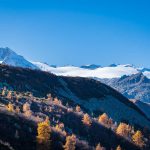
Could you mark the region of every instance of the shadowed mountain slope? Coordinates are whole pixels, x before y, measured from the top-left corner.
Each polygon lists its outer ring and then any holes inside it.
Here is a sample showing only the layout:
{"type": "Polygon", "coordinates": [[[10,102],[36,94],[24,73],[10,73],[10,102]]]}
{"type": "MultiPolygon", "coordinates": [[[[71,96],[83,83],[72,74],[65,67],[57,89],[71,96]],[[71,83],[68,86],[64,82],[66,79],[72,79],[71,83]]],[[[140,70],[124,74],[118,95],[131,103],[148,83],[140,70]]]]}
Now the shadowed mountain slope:
{"type": "Polygon", "coordinates": [[[68,103],[72,105],[79,105],[85,110],[89,113],[92,113],[95,117],[101,113],[105,112],[113,119],[118,122],[122,121],[126,121],[130,123],[130,124],[134,124],[142,126],[150,126],[150,123],[146,116],[139,108],[126,98],[116,91],[108,86],[98,81],[92,80],[94,79],[75,77],[67,77],[55,76],[55,75],[37,70],[32,70],[28,69],[18,68],[2,65],[0,67],[0,86],[2,87],[6,86],[8,89],[12,89],[16,91],[23,92],[32,92],[36,96],[43,97],[50,93],[51,93],[53,97],[57,97],[61,99],[63,103],[68,103]]]}

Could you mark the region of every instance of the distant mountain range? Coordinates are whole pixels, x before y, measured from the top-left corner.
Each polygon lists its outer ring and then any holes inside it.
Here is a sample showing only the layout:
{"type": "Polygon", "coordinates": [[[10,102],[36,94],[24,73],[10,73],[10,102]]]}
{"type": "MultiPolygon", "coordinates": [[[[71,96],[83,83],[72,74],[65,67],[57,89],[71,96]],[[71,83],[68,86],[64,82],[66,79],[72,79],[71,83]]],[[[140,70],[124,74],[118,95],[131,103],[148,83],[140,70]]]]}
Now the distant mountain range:
{"type": "Polygon", "coordinates": [[[138,68],[134,66],[129,64],[123,65],[116,65],[114,64],[106,67],[102,67],[98,65],[88,65],[79,67],[75,66],[71,66],[53,67],[43,63],[39,62],[31,62],[35,65],[41,69],[41,70],[51,72],[57,75],[70,76],[88,77],[104,79],[105,78],[111,79],[114,78],[119,78],[125,75],[129,76],[135,74],[139,73],[143,73],[147,78],[150,78],[150,72],[148,68],[138,68]]]}
{"type": "Polygon", "coordinates": [[[120,78],[106,79],[97,79],[104,83],[114,88],[124,95],[125,96],[130,99],[140,100],[144,102],[150,103],[150,79],[143,75],[143,73],[136,73],[138,74],[134,74],[130,76],[127,76],[125,75],[120,78]]]}
{"type": "Polygon", "coordinates": [[[79,67],[75,66],[67,66],[59,67],[55,66],[55,65],[51,66],[45,63],[30,61],[29,61],[22,56],[19,55],[15,53],[15,52],[8,48],[0,48],[0,63],[3,64],[20,67],[34,69],[39,69],[43,71],[50,72],[54,74],[63,76],[84,77],[93,78],[100,81],[105,83],[116,89],[129,99],[133,99],[140,100],[144,102],[149,102],[150,104],[150,69],[148,68],[139,68],[129,64],[124,65],[120,65],[112,64],[106,67],[101,67],[103,66],[93,64],[91,65],[84,65],[79,67]]]}

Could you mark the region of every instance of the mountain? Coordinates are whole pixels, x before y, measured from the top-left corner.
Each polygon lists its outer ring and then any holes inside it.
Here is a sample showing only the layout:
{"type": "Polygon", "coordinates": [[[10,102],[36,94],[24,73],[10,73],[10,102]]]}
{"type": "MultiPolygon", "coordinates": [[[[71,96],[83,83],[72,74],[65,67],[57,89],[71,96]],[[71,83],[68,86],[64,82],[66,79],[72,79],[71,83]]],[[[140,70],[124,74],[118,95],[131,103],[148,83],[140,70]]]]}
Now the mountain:
{"type": "Polygon", "coordinates": [[[78,67],[76,66],[71,66],[55,67],[55,68],[46,64],[46,65],[42,63],[38,62],[31,62],[35,65],[40,68],[44,71],[46,71],[51,72],[57,75],[70,76],[88,77],[104,79],[103,78],[113,79],[111,78],[120,78],[125,75],[131,75],[136,74],[140,72],[144,74],[147,78],[150,78],[150,72],[148,68],[147,69],[137,68],[134,66],[129,64],[123,65],[117,65],[113,64],[107,67],[101,67],[98,65],[90,65],[78,67]]]}
{"type": "MultiPolygon", "coordinates": [[[[135,68],[128,66],[128,67],[125,65],[117,65],[119,66],[111,67],[100,67],[96,69],[90,69],[73,66],[56,67],[56,68],[49,67],[47,66],[45,70],[46,70],[53,73],[57,75],[69,76],[73,76],[88,77],[105,78],[118,78],[124,75],[130,75],[138,73],[138,70],[135,68]]],[[[36,65],[37,65],[38,68],[39,66],[40,65],[36,62],[31,62],[36,65]]],[[[41,63],[40,64],[41,66],[41,63]]]]}
{"type": "Polygon", "coordinates": [[[22,56],[19,55],[10,49],[6,47],[7,48],[0,48],[0,63],[9,65],[14,66],[26,68],[35,69],[42,69],[40,70],[51,72],[57,75],[70,76],[90,77],[99,78],[119,78],[123,76],[124,75],[130,75],[135,74],[141,72],[146,76],[149,78],[150,78],[150,69],[146,68],[136,68],[135,66],[128,64],[124,65],[120,65],[112,64],[110,66],[106,67],[102,67],[99,65],[92,64],[90,65],[84,65],[80,67],[72,66],[65,66],[61,67],[53,66],[49,66],[49,65],[45,63],[29,61],[22,56]]]}
{"type": "Polygon", "coordinates": [[[0,66],[0,73],[1,79],[0,77],[1,87],[7,86],[6,87],[15,91],[24,92],[32,92],[35,96],[39,96],[41,97],[46,96],[50,92],[54,97],[56,96],[62,100],[63,102],[68,103],[72,105],[79,105],[85,110],[90,113],[97,115],[102,112],[106,112],[112,118],[117,121],[126,120],[132,124],[138,124],[141,126],[145,126],[150,125],[150,123],[147,119],[144,113],[136,106],[126,98],[116,91],[108,86],[98,81],[88,78],[55,76],[56,75],[37,70],[33,70],[17,68],[5,66],[0,66]]]}
{"type": "Polygon", "coordinates": [[[102,82],[114,88],[120,92],[125,96],[129,98],[129,99],[133,99],[140,100],[144,102],[150,103],[150,79],[146,77],[146,76],[142,74],[144,73],[139,73],[129,76],[127,76],[125,75],[120,78],[110,79],[100,79],[102,82]]]}
{"type": "Polygon", "coordinates": [[[115,64],[110,64],[109,67],[117,67],[117,65],[115,64]]]}
{"type": "Polygon", "coordinates": [[[93,70],[101,67],[100,65],[90,64],[92,65],[84,65],[79,68],[81,68],[93,70]]]}
{"type": "Polygon", "coordinates": [[[120,65],[112,64],[110,66],[106,67],[102,67],[99,65],[92,64],[90,65],[84,65],[80,67],[72,66],[68,66],[58,67],[53,65],[51,66],[45,63],[29,61],[22,56],[21,56],[17,54],[12,50],[11,49],[6,47],[7,48],[0,48],[0,63],[3,64],[20,67],[34,69],[42,69],[40,70],[51,72],[57,75],[70,76],[90,77],[99,78],[119,78],[125,75],[131,75],[136,74],[140,72],[142,72],[146,77],[150,78],[150,69],[148,68],[136,68],[135,66],[128,64],[124,65],[120,65]]]}
{"type": "Polygon", "coordinates": [[[141,100],[141,101],[150,103],[150,72],[148,68],[137,68],[132,65],[129,64],[125,65],[114,65],[114,64],[108,67],[100,67],[96,69],[92,69],[77,67],[73,66],[55,67],[51,67],[47,65],[45,65],[41,63],[33,63],[36,65],[42,70],[54,73],[54,74],[59,75],[65,76],[84,77],[95,78],[93,79],[99,80],[110,86],[114,88],[120,92],[125,96],[130,99],[132,99],[141,100]]]}
{"type": "Polygon", "coordinates": [[[134,126],[134,130],[140,130],[143,132],[147,146],[143,149],[148,150],[149,148],[150,121],[147,115],[133,102],[124,97],[124,96],[112,88],[100,82],[90,78],[57,76],[47,72],[25,68],[15,67],[4,65],[0,65],[0,88],[2,89],[0,93],[0,131],[1,129],[0,138],[0,148],[4,147],[8,149],[23,150],[29,149],[34,150],[36,149],[37,124],[42,121],[47,117],[50,117],[52,135],[51,133],[52,149],[58,149],[62,150],[68,135],[76,134],[77,140],[76,147],[80,150],[84,149],[88,150],[95,149],[95,146],[100,142],[107,149],[115,149],[119,144],[123,149],[130,150],[130,149],[135,150],[141,149],[132,143],[129,135],[130,139],[116,134],[116,129],[120,122],[124,122],[134,126]],[[98,116],[105,113],[111,118],[110,121],[112,122],[110,127],[98,122],[98,116]],[[90,116],[91,124],[90,126],[83,123],[83,117],[88,114],[90,116]],[[79,106],[82,110],[77,111],[75,106],[79,106]]]}
{"type": "Polygon", "coordinates": [[[150,102],[149,99],[150,91],[149,93],[150,86],[149,82],[148,82],[150,78],[150,69],[146,68],[138,68],[134,66],[129,64],[121,65],[111,64],[110,66],[106,67],[102,67],[99,65],[91,64],[93,65],[85,65],[80,67],[72,66],[62,66],[64,67],[51,66],[45,63],[29,61],[24,58],[24,57],[17,54],[15,52],[8,48],[0,48],[0,63],[3,64],[20,67],[40,70],[53,73],[60,76],[84,77],[93,78],[97,80],[100,80],[105,83],[121,92],[123,95],[130,99],[135,99],[140,100],[144,102],[150,102]],[[137,75],[139,74],[142,73],[143,77],[144,78],[141,78],[140,82],[137,81],[137,75]],[[133,82],[126,82],[126,80],[133,80],[133,82]],[[134,83],[134,80],[138,82],[138,83],[134,83]],[[145,83],[145,79],[147,82],[149,83],[145,83]]]}
{"type": "Polygon", "coordinates": [[[13,51],[10,49],[6,47],[7,48],[0,48],[0,63],[2,64],[6,64],[8,65],[20,67],[27,68],[37,69],[37,67],[30,62],[25,59],[24,57],[17,54],[13,51]]]}
{"type": "MultiPolygon", "coordinates": [[[[87,73],[101,68],[93,69],[95,70],[80,68],[82,67],[69,66],[59,67],[47,65],[49,64],[36,62],[32,63],[35,68],[31,66],[20,66],[23,64],[7,65],[3,61],[0,67],[0,132],[0,149],[17,150],[24,150],[28,149],[32,150],[36,150],[39,145],[44,149],[42,144],[37,142],[38,128],[47,117],[50,119],[50,148],[63,150],[65,143],[68,138],[72,134],[76,136],[76,149],[82,150],[83,149],[90,150],[95,149],[96,145],[99,143],[107,149],[115,149],[119,144],[123,149],[130,150],[140,150],[140,147],[134,143],[131,137],[135,134],[137,130],[141,131],[144,137],[144,141],[146,145],[142,150],[148,150],[150,147],[150,120],[149,116],[148,105],[139,102],[131,101],[118,92],[116,90],[105,84],[88,76],[90,78],[80,77],[69,77],[71,69],[75,72],[81,71],[87,71],[87,73]],[[131,127],[131,132],[126,136],[119,135],[116,130],[122,122],[129,124],[127,127],[131,127]],[[106,125],[99,121],[99,116],[106,114],[109,116],[106,125]],[[84,117],[88,115],[90,122],[84,122],[84,117]],[[63,72],[63,76],[56,76],[62,74],[63,72]],[[50,69],[54,74],[50,73],[50,69]]],[[[149,83],[149,79],[141,73],[134,74],[135,78],[128,75],[121,76],[117,82],[126,82],[132,84],[138,83],[140,84],[144,83],[145,84],[149,83]]],[[[128,65],[120,66],[128,69],[133,67],[128,65]]],[[[11,59],[15,57],[9,57],[14,63],[18,59],[11,59]]],[[[118,70],[118,66],[114,66],[116,67],[118,70]]]]}

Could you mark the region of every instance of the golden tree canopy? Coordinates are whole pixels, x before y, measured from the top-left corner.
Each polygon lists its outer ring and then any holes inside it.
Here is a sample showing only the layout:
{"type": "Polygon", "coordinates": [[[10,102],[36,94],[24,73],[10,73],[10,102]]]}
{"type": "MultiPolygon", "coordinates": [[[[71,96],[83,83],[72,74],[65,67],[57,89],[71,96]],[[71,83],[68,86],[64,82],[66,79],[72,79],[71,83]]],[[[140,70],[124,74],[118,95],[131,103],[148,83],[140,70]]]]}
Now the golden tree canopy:
{"type": "Polygon", "coordinates": [[[64,150],[75,150],[76,140],[76,136],[74,135],[70,136],[69,135],[66,139],[66,142],[64,146],[64,150]]]}
{"type": "Polygon", "coordinates": [[[37,138],[39,142],[44,143],[45,143],[50,140],[50,136],[51,130],[49,123],[48,124],[45,120],[44,122],[38,123],[38,127],[37,130],[38,134],[37,138]]]}
{"type": "Polygon", "coordinates": [[[120,123],[116,131],[117,134],[126,138],[129,138],[129,136],[131,133],[131,127],[125,123],[120,123]]]}
{"type": "Polygon", "coordinates": [[[7,110],[11,112],[14,112],[14,105],[11,103],[10,102],[7,106],[7,110]]]}
{"type": "Polygon", "coordinates": [[[105,113],[104,113],[100,116],[99,117],[98,121],[101,123],[106,125],[107,123],[108,125],[109,118],[107,114],[105,113]]]}
{"type": "Polygon", "coordinates": [[[137,146],[142,147],[145,145],[143,138],[142,132],[138,130],[132,137],[133,142],[137,145],[137,146]]]}
{"type": "Polygon", "coordinates": [[[82,122],[87,125],[90,126],[92,122],[89,115],[87,114],[86,113],[83,117],[82,122]]]}

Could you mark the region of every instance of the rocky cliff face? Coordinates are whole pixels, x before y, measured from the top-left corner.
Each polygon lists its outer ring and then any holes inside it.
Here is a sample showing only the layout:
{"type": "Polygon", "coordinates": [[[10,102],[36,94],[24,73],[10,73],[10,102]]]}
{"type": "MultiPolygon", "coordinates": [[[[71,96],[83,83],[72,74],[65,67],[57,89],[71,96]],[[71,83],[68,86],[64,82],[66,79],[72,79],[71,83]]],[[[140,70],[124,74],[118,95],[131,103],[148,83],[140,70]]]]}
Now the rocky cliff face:
{"type": "Polygon", "coordinates": [[[124,76],[120,78],[112,79],[102,79],[101,81],[114,88],[120,92],[125,96],[130,99],[134,99],[139,100],[141,101],[150,103],[150,79],[149,79],[141,73],[137,73],[139,74],[135,74],[130,76],[124,76]]]}

